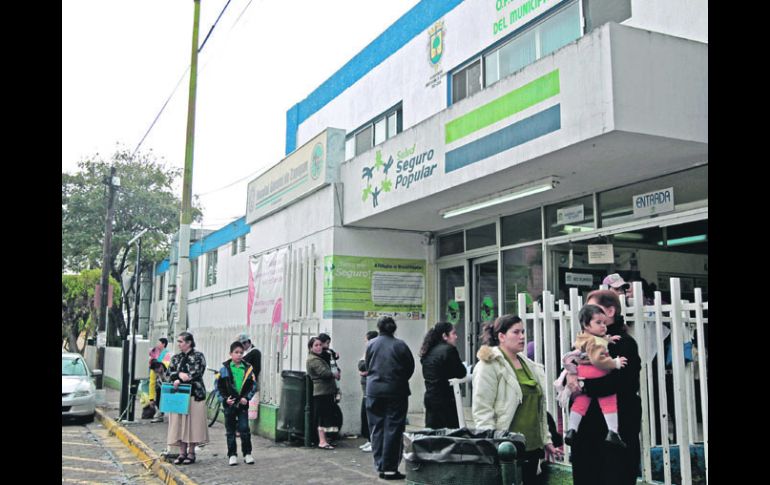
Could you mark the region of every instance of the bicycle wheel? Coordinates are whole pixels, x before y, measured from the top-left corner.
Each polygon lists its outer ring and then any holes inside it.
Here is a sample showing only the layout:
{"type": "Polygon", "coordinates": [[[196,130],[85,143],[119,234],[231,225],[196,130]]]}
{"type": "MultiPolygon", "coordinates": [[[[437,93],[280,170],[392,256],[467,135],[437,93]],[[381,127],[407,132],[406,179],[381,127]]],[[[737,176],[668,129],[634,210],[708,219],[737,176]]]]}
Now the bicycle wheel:
{"type": "Polygon", "coordinates": [[[208,397],[206,401],[206,405],[208,421],[208,426],[211,427],[217,420],[218,415],[220,411],[221,404],[219,400],[216,392],[211,392],[208,397]]]}

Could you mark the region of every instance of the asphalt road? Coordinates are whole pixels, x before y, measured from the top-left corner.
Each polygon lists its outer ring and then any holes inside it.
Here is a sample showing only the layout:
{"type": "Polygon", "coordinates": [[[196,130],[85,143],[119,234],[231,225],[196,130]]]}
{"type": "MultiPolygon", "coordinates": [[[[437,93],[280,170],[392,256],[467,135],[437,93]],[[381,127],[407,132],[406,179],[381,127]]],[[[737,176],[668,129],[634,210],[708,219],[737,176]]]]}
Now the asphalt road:
{"type": "Polygon", "coordinates": [[[63,420],[62,425],[62,484],[90,484],[161,485],[161,481],[139,463],[137,458],[116,438],[112,436],[98,423],[92,423],[85,425],[63,420]]]}

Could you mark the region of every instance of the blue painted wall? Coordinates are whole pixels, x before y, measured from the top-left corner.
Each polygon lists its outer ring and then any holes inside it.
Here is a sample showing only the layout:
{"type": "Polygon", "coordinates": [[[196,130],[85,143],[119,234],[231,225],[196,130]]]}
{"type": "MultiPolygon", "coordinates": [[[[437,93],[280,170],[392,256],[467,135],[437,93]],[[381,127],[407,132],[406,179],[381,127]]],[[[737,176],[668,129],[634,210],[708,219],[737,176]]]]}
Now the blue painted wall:
{"type": "MultiPolygon", "coordinates": [[[[197,241],[190,246],[190,251],[189,255],[190,261],[199,257],[199,256],[231,242],[236,239],[249,233],[251,228],[245,221],[245,216],[225,226],[197,241]]],[[[170,264],[168,258],[159,263],[156,267],[155,275],[158,276],[168,271],[170,264]]]]}
{"type": "Polygon", "coordinates": [[[297,149],[296,137],[298,126],[360,79],[426,29],[433,23],[462,2],[464,0],[422,0],[393,24],[308,96],[288,110],[286,116],[286,155],[297,149]]]}

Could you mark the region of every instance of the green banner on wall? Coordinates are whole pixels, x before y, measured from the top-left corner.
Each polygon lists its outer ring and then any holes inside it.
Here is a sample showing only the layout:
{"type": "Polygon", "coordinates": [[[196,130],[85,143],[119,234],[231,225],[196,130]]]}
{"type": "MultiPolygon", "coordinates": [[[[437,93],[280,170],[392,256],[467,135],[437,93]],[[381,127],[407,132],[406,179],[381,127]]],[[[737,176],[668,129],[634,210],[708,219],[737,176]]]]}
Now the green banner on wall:
{"type": "Polygon", "coordinates": [[[425,305],[425,284],[426,260],[360,257],[332,255],[324,257],[324,318],[377,318],[385,313],[397,319],[424,319],[425,305]]]}

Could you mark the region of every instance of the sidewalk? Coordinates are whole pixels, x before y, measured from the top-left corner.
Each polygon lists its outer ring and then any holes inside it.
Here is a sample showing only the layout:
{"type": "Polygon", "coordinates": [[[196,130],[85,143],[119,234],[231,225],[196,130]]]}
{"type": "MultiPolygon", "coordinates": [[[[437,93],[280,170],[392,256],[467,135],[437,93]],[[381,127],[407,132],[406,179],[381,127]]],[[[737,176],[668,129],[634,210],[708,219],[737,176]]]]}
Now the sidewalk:
{"type": "MultiPolygon", "coordinates": [[[[366,441],[362,438],[344,439],[337,442],[335,450],[309,449],[297,444],[278,443],[252,434],[254,465],[243,464],[238,438],[239,462],[238,466],[229,466],[227,462],[227,451],[224,425],[218,422],[209,428],[210,441],[198,454],[196,463],[192,465],[177,465],[178,469],[199,485],[240,484],[268,483],[275,484],[361,484],[384,483],[374,469],[372,454],[360,451],[358,447],[366,441]]],[[[141,413],[137,399],[136,422],[121,424],[146,445],[159,454],[166,448],[167,417],[165,423],[154,423],[140,419],[141,413]]],[[[107,416],[117,420],[120,392],[106,388],[106,404],[101,407],[107,416]]],[[[410,415],[411,429],[421,424],[422,417],[410,415]]],[[[399,471],[405,474],[403,460],[399,471]]],[[[171,453],[178,454],[178,448],[172,448],[171,453]]]]}

